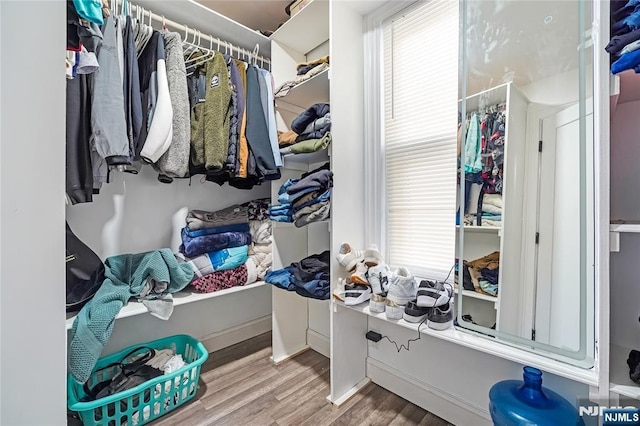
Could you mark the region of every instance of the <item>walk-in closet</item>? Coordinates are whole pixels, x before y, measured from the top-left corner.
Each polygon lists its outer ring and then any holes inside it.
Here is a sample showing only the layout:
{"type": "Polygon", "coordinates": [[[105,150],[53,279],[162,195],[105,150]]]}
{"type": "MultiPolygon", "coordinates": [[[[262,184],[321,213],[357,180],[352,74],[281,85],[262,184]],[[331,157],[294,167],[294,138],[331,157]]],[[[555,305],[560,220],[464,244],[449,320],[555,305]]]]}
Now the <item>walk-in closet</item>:
{"type": "Polygon", "coordinates": [[[509,401],[499,390],[522,379],[539,405],[522,411],[536,416],[558,401],[568,415],[551,424],[600,424],[608,407],[640,407],[639,297],[634,265],[640,249],[638,202],[640,79],[640,7],[637,1],[568,1],[430,0],[421,1],[277,0],[230,2],[211,0],[1,0],[0,5],[0,425],[349,424],[503,425],[509,401]]]}

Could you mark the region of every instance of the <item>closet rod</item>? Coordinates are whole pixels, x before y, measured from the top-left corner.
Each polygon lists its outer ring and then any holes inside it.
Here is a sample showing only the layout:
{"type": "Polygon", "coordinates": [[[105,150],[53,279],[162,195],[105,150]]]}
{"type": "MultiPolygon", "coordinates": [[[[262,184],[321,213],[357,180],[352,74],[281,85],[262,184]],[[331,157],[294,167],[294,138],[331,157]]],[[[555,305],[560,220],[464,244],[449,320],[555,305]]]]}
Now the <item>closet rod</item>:
{"type": "MultiPolygon", "coordinates": [[[[127,7],[131,16],[135,16],[136,13],[141,13],[143,23],[145,16],[157,22],[163,26],[169,26],[178,31],[183,33],[183,43],[185,41],[184,34],[189,34],[200,43],[204,40],[210,44],[216,51],[218,46],[223,46],[231,52],[230,55],[235,57],[241,60],[254,61],[253,63],[257,65],[258,61],[262,67],[266,64],[270,71],[271,60],[257,54],[258,45],[253,52],[238,46],[235,46],[225,40],[209,35],[202,33],[198,30],[171,20],[155,13],[141,6],[126,1],[127,7]],[[233,52],[237,50],[237,55],[233,52]]],[[[123,0],[116,0],[115,3],[120,7],[122,7],[123,0]]],[[[204,48],[209,48],[206,46],[200,46],[204,48]]]]}

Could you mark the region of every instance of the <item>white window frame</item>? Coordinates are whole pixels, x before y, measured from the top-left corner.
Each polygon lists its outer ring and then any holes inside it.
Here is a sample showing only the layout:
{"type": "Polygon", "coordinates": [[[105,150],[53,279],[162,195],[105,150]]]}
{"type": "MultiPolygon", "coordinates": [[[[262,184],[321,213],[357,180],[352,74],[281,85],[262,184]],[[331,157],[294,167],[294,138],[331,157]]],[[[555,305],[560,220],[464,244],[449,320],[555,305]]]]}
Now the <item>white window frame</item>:
{"type": "MultiPolygon", "coordinates": [[[[365,18],[364,54],[365,58],[364,89],[364,111],[365,135],[364,170],[365,218],[365,248],[375,244],[379,249],[381,253],[387,253],[386,222],[386,166],[383,145],[385,129],[384,78],[384,23],[402,12],[409,12],[425,0],[401,0],[386,3],[365,18]]],[[[417,278],[444,279],[445,277],[438,274],[431,276],[421,276],[426,274],[417,274],[417,278]]],[[[450,273],[449,281],[453,282],[454,272],[450,273]]]]}

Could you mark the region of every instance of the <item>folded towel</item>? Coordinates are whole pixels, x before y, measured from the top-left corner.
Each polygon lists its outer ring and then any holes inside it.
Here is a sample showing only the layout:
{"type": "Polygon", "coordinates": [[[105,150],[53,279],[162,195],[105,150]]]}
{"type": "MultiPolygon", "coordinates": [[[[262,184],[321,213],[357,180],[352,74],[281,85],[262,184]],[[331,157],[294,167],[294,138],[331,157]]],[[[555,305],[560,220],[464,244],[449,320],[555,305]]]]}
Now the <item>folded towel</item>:
{"type": "Polygon", "coordinates": [[[233,247],[208,253],[192,258],[185,258],[186,263],[190,265],[194,271],[195,277],[201,277],[219,271],[223,271],[235,268],[245,263],[248,258],[248,245],[233,247]]]}
{"type": "Polygon", "coordinates": [[[182,234],[182,242],[179,251],[187,257],[192,258],[209,252],[218,251],[227,248],[243,246],[251,243],[251,237],[250,233],[236,232],[231,232],[207,235],[196,237],[192,237],[188,236],[183,227],[182,234]]]}

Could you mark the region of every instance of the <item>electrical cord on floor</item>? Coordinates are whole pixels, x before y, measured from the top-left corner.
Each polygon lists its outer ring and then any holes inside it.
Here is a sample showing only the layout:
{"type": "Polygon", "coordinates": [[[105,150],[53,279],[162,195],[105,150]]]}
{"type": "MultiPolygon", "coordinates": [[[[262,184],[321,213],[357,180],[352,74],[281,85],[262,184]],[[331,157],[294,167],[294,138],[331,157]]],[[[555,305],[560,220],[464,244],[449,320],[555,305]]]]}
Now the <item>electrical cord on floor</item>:
{"type": "MultiPolygon", "coordinates": [[[[386,335],[381,336],[380,340],[385,339],[394,345],[399,354],[403,348],[404,349],[409,352],[410,348],[410,343],[418,341],[421,339],[421,326],[428,320],[426,315],[425,318],[419,323],[418,328],[418,337],[408,340],[406,344],[402,344],[398,345],[398,343],[390,338],[386,335]]],[[[449,272],[447,276],[442,282],[445,283],[449,278],[452,272],[455,267],[455,262],[449,272]]],[[[448,304],[453,296],[450,296],[448,304]]],[[[434,306],[430,308],[436,308],[434,306]]]]}

